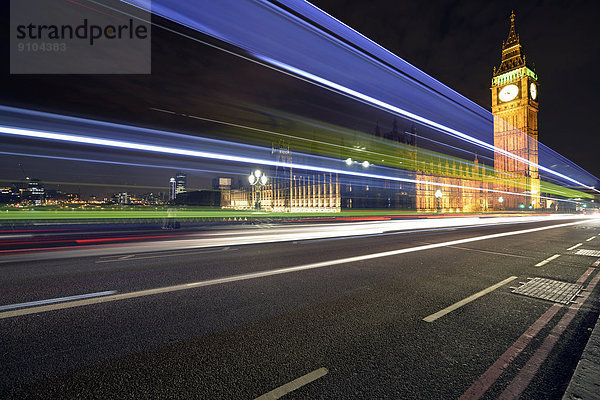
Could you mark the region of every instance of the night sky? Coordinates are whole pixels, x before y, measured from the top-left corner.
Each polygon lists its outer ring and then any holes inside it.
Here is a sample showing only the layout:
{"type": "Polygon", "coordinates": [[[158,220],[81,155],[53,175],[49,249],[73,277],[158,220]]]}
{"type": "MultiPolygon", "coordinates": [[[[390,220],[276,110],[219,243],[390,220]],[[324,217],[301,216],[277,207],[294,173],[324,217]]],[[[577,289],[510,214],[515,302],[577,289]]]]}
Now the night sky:
{"type": "MultiPolygon", "coordinates": [[[[539,140],[595,175],[600,177],[599,137],[595,124],[595,114],[599,105],[600,82],[596,72],[600,55],[596,20],[600,10],[598,3],[579,1],[496,2],[474,1],[315,0],[314,4],[486,109],[490,109],[490,87],[493,67],[500,65],[501,43],[507,38],[511,9],[516,12],[516,26],[529,65],[534,65],[540,81],[539,140]]],[[[291,112],[296,109],[309,118],[320,118],[314,106],[318,99],[330,108],[322,110],[323,114],[338,116],[329,122],[344,121],[346,128],[373,133],[376,121],[389,129],[393,118],[374,111],[361,111],[352,101],[331,97],[322,90],[272,72],[266,73],[256,66],[158,28],[153,28],[152,75],[113,76],[109,75],[8,75],[8,56],[2,64],[0,103],[15,106],[165,129],[192,134],[208,132],[206,126],[185,118],[175,118],[152,111],[152,107],[173,110],[192,115],[221,116],[244,103],[291,112]]],[[[140,192],[162,188],[176,171],[139,169],[106,168],[100,169],[93,165],[81,168],[58,162],[52,169],[42,160],[26,159],[24,164],[28,173],[46,181],[66,181],[99,184],[103,180],[116,191],[119,187],[138,186],[140,192]]],[[[0,181],[21,180],[22,173],[15,157],[3,157],[0,161],[0,181]]],[[[189,181],[196,188],[208,185],[211,177],[191,174],[189,181]]],[[[8,15],[5,1],[2,16],[3,26],[7,26],[8,15]]],[[[156,18],[155,22],[169,26],[166,21],[156,18]]],[[[5,37],[3,53],[8,54],[5,37]]],[[[189,34],[195,33],[170,25],[189,34]]]]}
{"type": "Polygon", "coordinates": [[[509,17],[513,9],[516,15],[516,28],[529,65],[534,65],[539,78],[539,140],[596,176],[600,176],[600,137],[595,116],[600,106],[600,80],[596,72],[600,62],[600,34],[598,30],[598,18],[600,14],[600,3],[595,1],[462,1],[316,0],[312,3],[486,109],[491,110],[490,88],[493,67],[500,65],[502,40],[506,40],[510,25],[509,17]]]}

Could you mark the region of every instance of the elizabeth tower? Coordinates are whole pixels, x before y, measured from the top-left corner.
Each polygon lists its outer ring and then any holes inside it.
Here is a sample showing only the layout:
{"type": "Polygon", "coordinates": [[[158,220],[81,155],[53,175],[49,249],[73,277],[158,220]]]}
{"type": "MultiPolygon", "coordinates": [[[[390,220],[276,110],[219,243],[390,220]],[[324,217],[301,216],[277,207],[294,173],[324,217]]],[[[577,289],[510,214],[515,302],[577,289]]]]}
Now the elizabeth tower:
{"type": "Polygon", "coordinates": [[[538,107],[538,85],[536,73],[527,66],[525,56],[515,26],[515,16],[513,11],[510,17],[510,28],[507,40],[503,42],[501,63],[498,69],[494,68],[491,90],[492,100],[492,112],[494,116],[494,146],[504,151],[496,151],[494,157],[494,166],[498,180],[497,189],[513,193],[516,195],[505,195],[504,207],[509,208],[523,207],[540,208],[540,183],[538,169],[538,125],[537,121],[538,107]],[[519,156],[522,160],[511,157],[504,152],[519,156]]]}

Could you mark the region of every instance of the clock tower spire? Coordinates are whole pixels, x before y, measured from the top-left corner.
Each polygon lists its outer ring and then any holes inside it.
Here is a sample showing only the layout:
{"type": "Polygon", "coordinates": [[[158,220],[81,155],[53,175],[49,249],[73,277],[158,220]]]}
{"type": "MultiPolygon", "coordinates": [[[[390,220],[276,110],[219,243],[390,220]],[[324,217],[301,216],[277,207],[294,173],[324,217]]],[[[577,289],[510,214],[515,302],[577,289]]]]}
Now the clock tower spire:
{"type": "Polygon", "coordinates": [[[536,73],[527,66],[519,35],[516,31],[515,15],[513,10],[510,17],[510,27],[508,37],[502,44],[501,62],[499,68],[494,68],[491,90],[492,98],[492,112],[494,116],[494,146],[529,161],[525,162],[517,160],[500,152],[495,152],[494,163],[500,190],[516,193],[505,201],[506,208],[527,207],[540,208],[540,184],[538,170],[538,127],[537,123],[538,105],[538,78],[536,73]]]}
{"type": "Polygon", "coordinates": [[[494,73],[499,75],[517,68],[525,67],[525,58],[522,47],[520,44],[520,40],[519,36],[516,32],[515,23],[515,16],[514,11],[511,13],[510,20],[511,24],[507,40],[503,42],[502,49],[502,56],[500,68],[494,73]]]}

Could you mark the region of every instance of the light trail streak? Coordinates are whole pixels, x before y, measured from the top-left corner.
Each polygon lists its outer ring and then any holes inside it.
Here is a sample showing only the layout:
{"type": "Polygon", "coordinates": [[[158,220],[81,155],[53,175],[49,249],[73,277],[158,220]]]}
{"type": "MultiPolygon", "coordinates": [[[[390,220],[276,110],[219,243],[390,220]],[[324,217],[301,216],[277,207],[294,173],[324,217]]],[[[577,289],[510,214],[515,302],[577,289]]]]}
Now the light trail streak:
{"type": "MultiPolygon", "coordinates": [[[[162,165],[126,162],[73,157],[56,156],[48,155],[31,154],[15,152],[6,152],[0,151],[0,154],[7,155],[12,155],[24,157],[42,158],[47,159],[84,162],[115,165],[149,168],[167,169],[172,170],[181,169],[184,167],[171,165],[162,165]]],[[[156,187],[152,186],[127,185],[104,183],[100,184],[79,182],[62,182],[48,181],[44,180],[45,184],[73,185],[74,184],[79,185],[98,186],[107,187],[105,186],[130,188],[133,187],[138,188],[159,189],[163,190],[165,188],[161,186],[156,187]]],[[[184,170],[206,173],[225,174],[230,173],[230,171],[193,168],[186,166],[184,170]]],[[[3,182],[14,182],[14,179],[4,180],[6,179],[0,179],[3,182]]],[[[242,172],[245,176],[246,171],[242,172]]]]}
{"type": "MultiPolygon", "coordinates": [[[[155,108],[150,108],[156,111],[184,117],[196,119],[216,124],[277,136],[289,138],[325,146],[329,146],[348,151],[356,151],[354,147],[340,145],[333,143],[301,137],[265,129],[258,128],[220,120],[187,114],[179,113],[175,111],[155,108]]],[[[374,151],[367,149],[363,149],[364,154],[379,158],[391,159],[400,164],[414,161],[408,158],[374,151]]],[[[458,160],[454,157],[449,156],[429,150],[419,148],[419,153],[428,155],[434,157],[438,157],[442,160],[461,162],[474,167],[480,167],[467,160],[458,160]]],[[[511,184],[520,184],[518,175],[502,171],[503,178],[495,178],[496,181],[511,184]]],[[[443,146],[473,154],[471,151],[447,144],[438,141],[421,135],[416,135],[417,137],[443,146]]],[[[378,140],[382,144],[402,150],[406,150],[394,142],[386,142],[378,140]]],[[[407,170],[418,170],[420,161],[416,161],[414,167],[405,167],[406,163],[402,167],[407,170]]],[[[485,170],[489,172],[496,173],[495,169],[485,165],[485,170]]],[[[456,173],[456,177],[461,178],[459,169],[449,168],[456,173]]],[[[487,177],[476,171],[474,175],[482,179],[487,177]]],[[[561,183],[561,180],[551,177],[546,177],[557,183],[561,183]]],[[[423,163],[422,170],[426,171],[429,167],[423,163]]],[[[494,161],[489,157],[484,157],[489,161],[494,161]]],[[[341,134],[346,133],[342,131],[337,132],[341,134]]],[[[566,193],[564,197],[569,197],[566,193]]],[[[442,174],[439,176],[446,176],[442,174]]]]}
{"type": "MultiPolygon", "coordinates": [[[[533,233],[553,229],[577,225],[588,221],[579,221],[526,229],[478,236],[400,249],[361,255],[306,264],[248,273],[177,285],[131,292],[54,304],[49,304],[0,312],[0,319],[11,318],[20,316],[103,303],[142,297],[158,294],[174,292],[191,289],[266,277],[347,264],[400,255],[414,252],[423,251],[467,243],[533,233]]],[[[156,247],[153,251],[159,251],[156,247]]]]}
{"type": "Polygon", "coordinates": [[[449,127],[423,117],[354,90],[286,64],[264,57],[259,56],[265,61],[291,72],[302,76],[308,79],[313,80],[334,90],[362,100],[394,113],[437,129],[444,133],[448,133],[456,137],[469,143],[477,145],[488,150],[492,150],[533,167],[537,167],[539,169],[586,188],[600,193],[595,187],[589,186],[574,179],[502,149],[449,127]]]}
{"type": "MultiPolygon", "coordinates": [[[[296,78],[350,97],[372,106],[398,114],[398,110],[391,109],[387,106],[395,107],[409,114],[402,114],[408,119],[410,114],[419,118],[414,120],[477,146],[497,151],[507,156],[567,181],[600,193],[595,187],[585,184],[574,178],[515,155],[435,120],[432,116],[449,118],[477,132],[491,125],[492,114],[408,63],[348,26],[307,2],[287,1],[269,2],[261,0],[236,3],[238,13],[255,16],[244,21],[245,25],[233,17],[230,8],[217,3],[205,2],[201,8],[169,0],[155,0],[152,9],[138,0],[121,0],[127,4],[153,12],[169,20],[236,46],[254,55],[256,60],[204,41],[175,32],[191,39],[296,78]],[[383,81],[395,85],[396,89],[403,87],[408,88],[403,80],[407,80],[429,93],[415,93],[422,97],[416,104],[436,111],[428,117],[391,105],[390,101],[384,101],[377,99],[383,93],[377,83],[383,81]],[[352,57],[357,65],[354,69],[363,73],[340,73],[334,66],[346,61],[346,65],[352,65],[347,59],[352,57]],[[306,53],[287,42],[291,40],[298,42],[312,41],[311,52],[306,53]],[[334,83],[342,88],[333,89],[331,85],[336,79],[324,77],[332,74],[348,82],[344,84],[334,83]],[[273,39],[269,29],[282,29],[289,33],[273,39]],[[466,115],[465,110],[485,120],[487,125],[483,126],[466,115]],[[357,89],[361,84],[368,91],[379,90],[379,94],[370,96],[357,89]],[[447,100],[455,104],[449,108],[442,104],[447,100]],[[199,12],[198,8],[209,9],[213,12],[199,12]],[[436,100],[440,110],[432,106],[436,100]],[[357,76],[371,78],[358,80],[357,76]],[[366,73],[368,67],[373,74],[366,73]],[[355,92],[349,95],[348,90],[355,92]]],[[[566,167],[571,167],[586,178],[591,177],[595,183],[599,180],[580,167],[538,142],[540,154],[546,149],[549,157],[568,161],[566,167]]],[[[409,107],[416,108],[397,96],[395,100],[409,107]]],[[[404,90],[392,90],[397,93],[404,93],[404,90]]]]}
{"type": "Polygon", "coordinates": [[[283,167],[352,176],[412,183],[425,184],[441,187],[459,188],[503,194],[526,196],[522,194],[494,189],[489,189],[429,181],[373,174],[368,173],[294,163],[283,162],[249,157],[223,154],[211,152],[184,149],[116,140],[43,131],[10,127],[0,125],[0,132],[8,135],[32,138],[54,140],[64,142],[94,145],[105,147],[115,148],[192,157],[255,165],[258,164],[283,167]]]}

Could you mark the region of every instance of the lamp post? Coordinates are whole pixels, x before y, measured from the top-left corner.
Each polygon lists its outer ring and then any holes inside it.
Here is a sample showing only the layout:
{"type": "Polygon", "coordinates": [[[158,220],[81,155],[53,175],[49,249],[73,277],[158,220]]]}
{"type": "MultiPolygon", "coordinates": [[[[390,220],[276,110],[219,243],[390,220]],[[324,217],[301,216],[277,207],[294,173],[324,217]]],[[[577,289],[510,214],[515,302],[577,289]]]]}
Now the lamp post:
{"type": "Polygon", "coordinates": [[[261,193],[262,186],[266,185],[268,181],[268,177],[261,172],[258,168],[253,173],[249,175],[248,179],[250,184],[255,188],[256,196],[255,207],[258,211],[260,209],[261,193]]]}
{"type": "Polygon", "coordinates": [[[501,195],[498,199],[498,201],[500,205],[500,211],[502,211],[502,207],[503,203],[504,200],[502,196],[501,195]]]}
{"type": "Polygon", "coordinates": [[[440,200],[442,196],[442,192],[439,188],[435,193],[435,196],[437,200],[437,212],[439,213],[441,210],[440,204],[440,200]]]}

